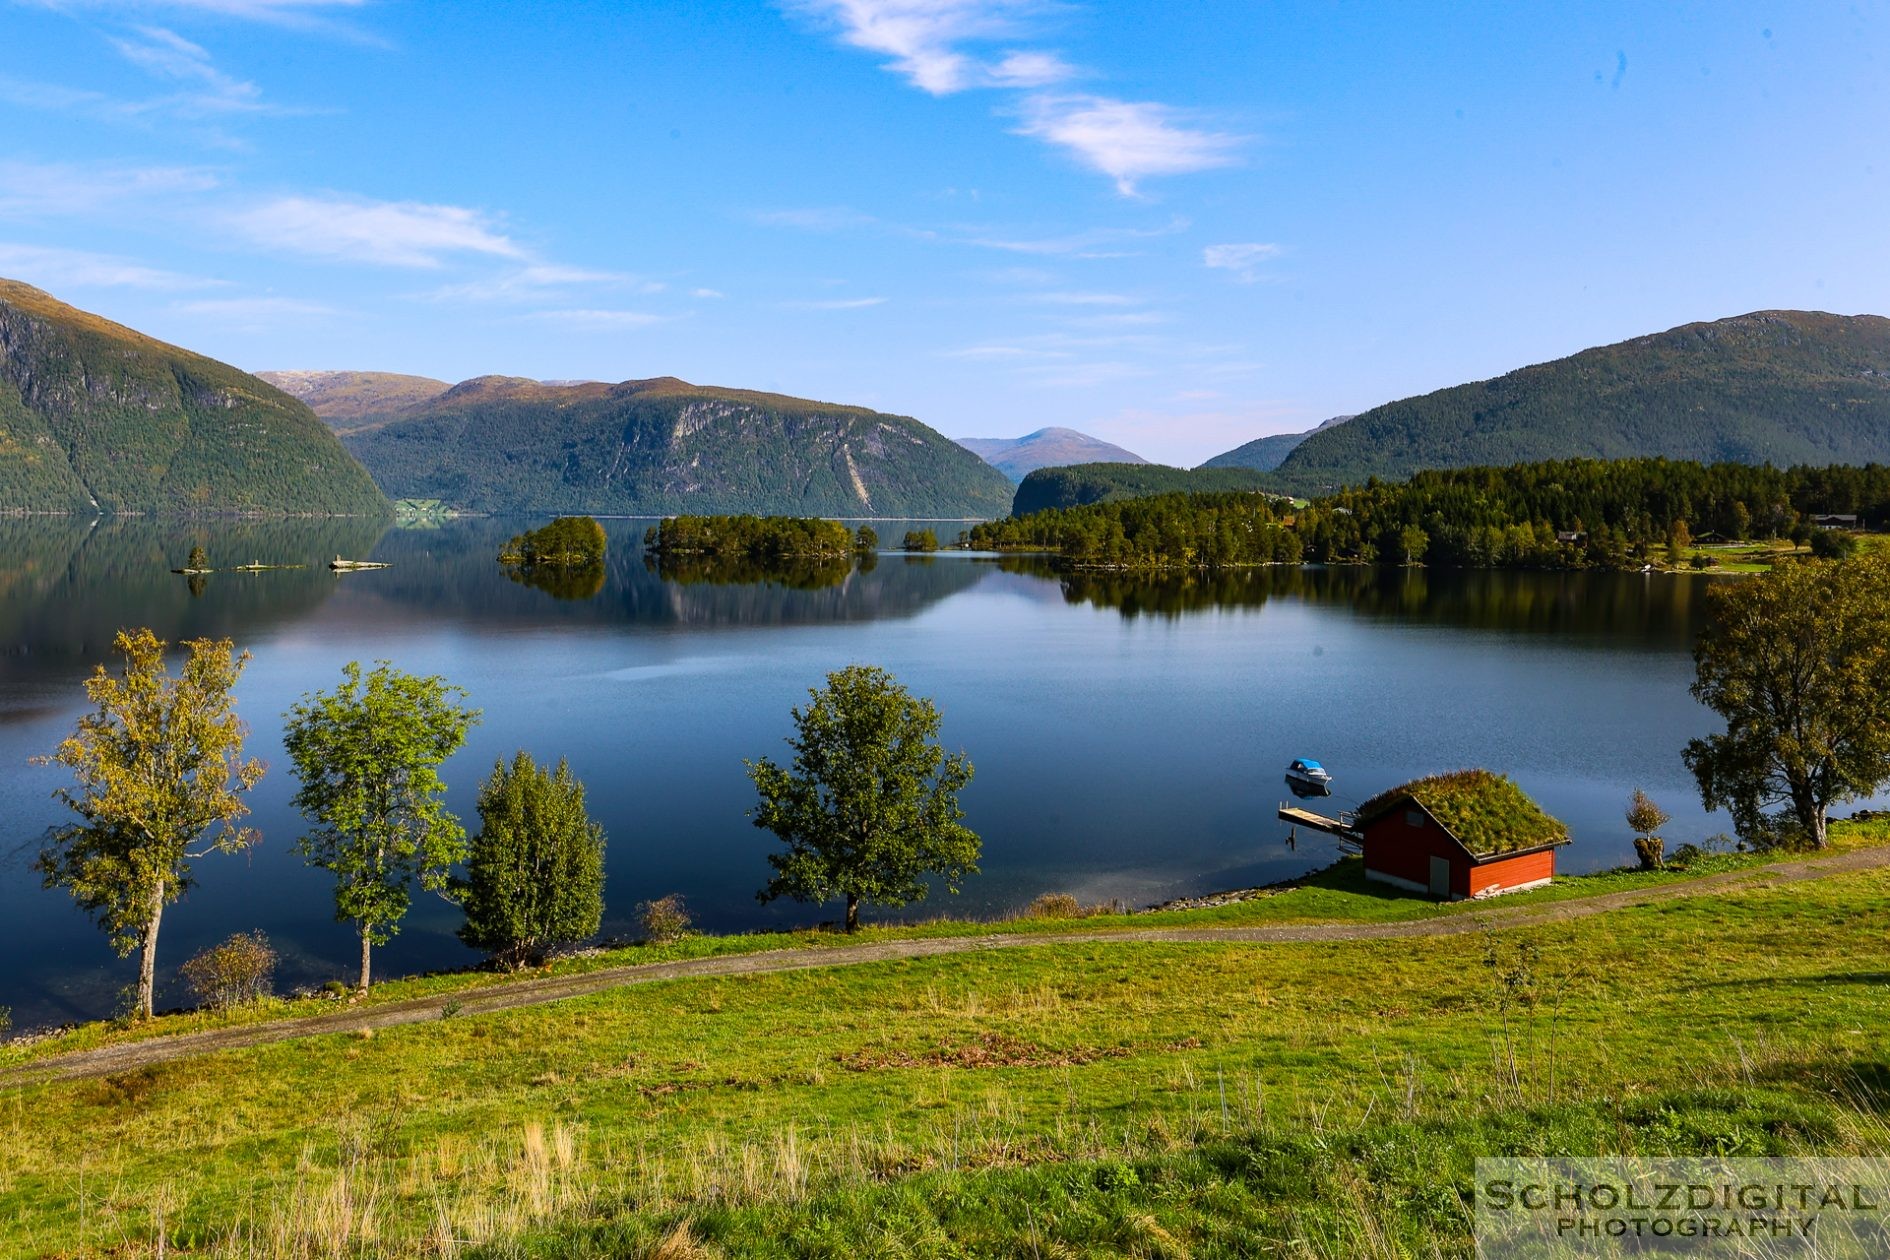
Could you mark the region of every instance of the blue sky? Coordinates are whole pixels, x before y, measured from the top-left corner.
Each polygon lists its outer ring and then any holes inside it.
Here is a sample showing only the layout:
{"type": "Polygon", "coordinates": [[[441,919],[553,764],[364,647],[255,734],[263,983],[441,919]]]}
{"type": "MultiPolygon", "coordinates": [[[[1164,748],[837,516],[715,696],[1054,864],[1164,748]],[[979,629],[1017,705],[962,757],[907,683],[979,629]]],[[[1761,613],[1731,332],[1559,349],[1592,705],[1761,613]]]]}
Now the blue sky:
{"type": "Polygon", "coordinates": [[[1250,438],[1675,324],[1773,306],[1890,314],[1890,8],[1880,4],[1628,3],[1324,3],[977,0],[696,0],[690,3],[425,4],[402,0],[0,0],[0,271],[143,330],[248,368],[373,368],[459,379],[484,373],[612,380],[660,375],[862,404],[915,416],[953,436],[1009,435],[1070,424],[1168,462],[1193,463],[1250,438]]]}

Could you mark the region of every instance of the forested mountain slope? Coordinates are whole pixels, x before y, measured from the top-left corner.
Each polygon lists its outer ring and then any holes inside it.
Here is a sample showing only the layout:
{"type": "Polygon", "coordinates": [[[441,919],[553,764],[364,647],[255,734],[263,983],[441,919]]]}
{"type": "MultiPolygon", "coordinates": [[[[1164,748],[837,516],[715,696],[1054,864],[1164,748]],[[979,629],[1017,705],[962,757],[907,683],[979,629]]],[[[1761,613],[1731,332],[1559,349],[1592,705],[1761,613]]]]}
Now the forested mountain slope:
{"type": "Polygon", "coordinates": [[[1402,477],[1420,469],[1505,464],[1559,458],[1655,457],[1778,465],[1890,461],[1890,318],[1776,310],[1687,325],[1372,409],[1343,424],[1308,436],[1279,466],[1280,485],[1302,492],[1379,477],[1402,477]]]}
{"type": "Polygon", "coordinates": [[[843,516],[993,517],[1008,511],[1012,490],[1006,478],[974,454],[912,418],[759,392],[692,385],[672,377],[621,382],[550,385],[520,378],[481,376],[346,438],[390,498],[434,498],[471,510],[646,514],[743,512],[843,516]]]}
{"type": "Polygon", "coordinates": [[[1204,461],[1201,468],[1238,467],[1269,471],[1279,467],[1291,452],[1312,435],[1353,419],[1350,414],[1330,418],[1312,429],[1299,432],[1264,436],[1204,461]]]}
{"type": "Polygon", "coordinates": [[[239,369],[164,343],[68,305],[24,283],[0,279],[0,511],[351,514],[383,514],[389,507],[363,469],[306,405],[239,369]]]}

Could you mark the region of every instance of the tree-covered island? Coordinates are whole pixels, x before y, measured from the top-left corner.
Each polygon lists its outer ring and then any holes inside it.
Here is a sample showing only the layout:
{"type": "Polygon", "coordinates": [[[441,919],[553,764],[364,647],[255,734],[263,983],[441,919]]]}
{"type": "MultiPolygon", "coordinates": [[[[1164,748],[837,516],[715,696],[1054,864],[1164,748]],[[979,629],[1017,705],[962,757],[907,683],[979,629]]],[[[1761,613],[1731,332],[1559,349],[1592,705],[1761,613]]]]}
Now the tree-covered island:
{"type": "Polygon", "coordinates": [[[602,564],[607,551],[607,537],[601,525],[591,516],[568,516],[557,518],[541,528],[516,535],[505,544],[498,557],[500,563],[525,567],[544,566],[563,568],[579,568],[602,564]]]}
{"type": "Polygon", "coordinates": [[[824,560],[846,560],[857,550],[867,549],[868,530],[857,536],[839,521],[810,517],[738,515],[686,515],[667,518],[645,532],[646,551],[664,561],[685,557],[710,560],[758,562],[824,560]]]}

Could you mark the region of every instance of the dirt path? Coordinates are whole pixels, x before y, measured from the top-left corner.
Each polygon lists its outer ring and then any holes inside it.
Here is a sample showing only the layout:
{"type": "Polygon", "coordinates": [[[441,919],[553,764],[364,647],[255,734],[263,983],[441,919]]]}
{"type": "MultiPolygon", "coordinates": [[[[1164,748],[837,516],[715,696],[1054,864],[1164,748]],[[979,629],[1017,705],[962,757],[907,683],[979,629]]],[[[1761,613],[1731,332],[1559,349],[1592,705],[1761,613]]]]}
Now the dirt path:
{"type": "Polygon", "coordinates": [[[463,1015],[500,1011],[592,994],[620,986],[685,978],[758,974],[873,963],[1028,946],[1107,942],[1200,943],[1296,943],[1454,936],[1491,928],[1512,929],[1570,921],[1629,906],[1693,897],[1737,888],[1762,887],[1826,878],[1890,866],[1890,848],[1874,848],[1787,862],[1664,885],[1538,905],[1500,906],[1406,922],[1354,924],[1344,923],[1235,927],[1124,929],[951,937],[819,947],[619,967],[578,974],[511,981],[482,988],[262,1024],[167,1036],[60,1055],[0,1072],[0,1088],[40,1081],[109,1075],[194,1055],[319,1035],[385,1028],[439,1018],[450,1003],[463,1015]]]}

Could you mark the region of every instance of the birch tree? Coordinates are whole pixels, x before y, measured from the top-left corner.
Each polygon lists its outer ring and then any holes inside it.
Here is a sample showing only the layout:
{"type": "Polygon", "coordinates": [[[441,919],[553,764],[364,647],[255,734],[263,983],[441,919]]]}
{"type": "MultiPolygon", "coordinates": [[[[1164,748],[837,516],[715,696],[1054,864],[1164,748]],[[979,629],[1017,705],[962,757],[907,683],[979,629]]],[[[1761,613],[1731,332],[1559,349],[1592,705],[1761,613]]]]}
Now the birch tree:
{"type": "Polygon", "coordinates": [[[250,812],[240,797],[264,776],[264,763],[242,757],[246,726],[235,714],[232,690],[250,656],[234,652],[231,640],[192,639],[180,674],[172,677],[166,663],[166,644],[149,629],[120,630],[113,645],[125,662],[116,676],[100,665],[84,686],[96,710],[79,718],[75,732],[39,763],[70,768],[77,783],[54,794],[82,819],[55,832],[34,863],[48,888],[63,888],[105,930],[120,956],[139,952],[136,1012],[142,1019],[152,1015],[157,946],[164,910],[192,885],[192,862],[215,852],[240,852],[257,843],[260,834],[237,823],[250,812]]]}
{"type": "Polygon", "coordinates": [[[361,944],[357,991],[366,994],[371,980],[371,947],[390,941],[411,905],[413,887],[443,893],[451,884],[451,868],[467,855],[466,830],[444,806],[445,787],[437,768],[461,746],[480,713],[462,707],[466,693],[437,676],[409,676],[383,660],[365,676],[358,661],[344,665],[344,681],[334,692],[308,694],[285,715],[285,742],[301,784],[293,803],[315,826],[298,841],[298,850],[308,862],[335,876],[336,919],[354,923],[361,944]]]}

